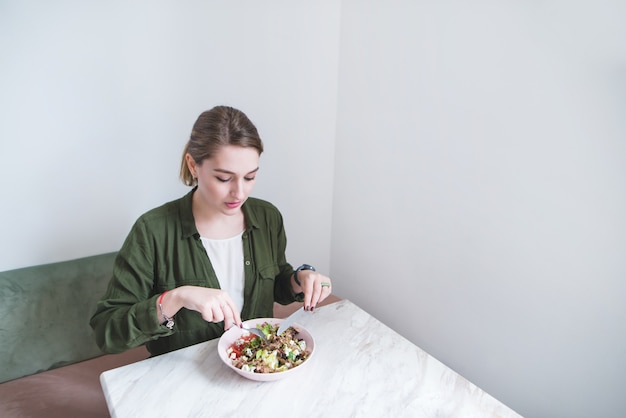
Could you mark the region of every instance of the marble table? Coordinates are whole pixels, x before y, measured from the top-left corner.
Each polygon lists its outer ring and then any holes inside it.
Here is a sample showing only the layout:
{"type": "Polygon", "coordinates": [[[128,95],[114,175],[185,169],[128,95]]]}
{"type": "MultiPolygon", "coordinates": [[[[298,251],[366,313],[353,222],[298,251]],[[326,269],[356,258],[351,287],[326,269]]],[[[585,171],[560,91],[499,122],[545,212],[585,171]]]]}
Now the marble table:
{"type": "Polygon", "coordinates": [[[246,379],[233,372],[217,357],[217,339],[104,372],[101,376],[101,382],[112,417],[274,417],[278,416],[325,417],[520,417],[515,412],[392,330],[348,300],[342,300],[304,315],[297,321],[307,328],[315,338],[315,353],[306,369],[283,380],[261,383],[246,379]]]}

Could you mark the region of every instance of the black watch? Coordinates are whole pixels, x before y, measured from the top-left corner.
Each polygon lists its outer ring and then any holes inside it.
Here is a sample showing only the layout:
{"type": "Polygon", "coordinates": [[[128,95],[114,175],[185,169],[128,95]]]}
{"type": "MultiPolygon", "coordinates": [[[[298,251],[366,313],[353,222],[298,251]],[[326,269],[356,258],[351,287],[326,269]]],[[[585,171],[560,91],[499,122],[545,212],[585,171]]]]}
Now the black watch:
{"type": "Polygon", "coordinates": [[[297,276],[298,272],[302,270],[307,270],[316,271],[316,269],[312,266],[307,264],[303,264],[294,271],[294,280],[298,286],[301,286],[301,284],[297,276]]]}

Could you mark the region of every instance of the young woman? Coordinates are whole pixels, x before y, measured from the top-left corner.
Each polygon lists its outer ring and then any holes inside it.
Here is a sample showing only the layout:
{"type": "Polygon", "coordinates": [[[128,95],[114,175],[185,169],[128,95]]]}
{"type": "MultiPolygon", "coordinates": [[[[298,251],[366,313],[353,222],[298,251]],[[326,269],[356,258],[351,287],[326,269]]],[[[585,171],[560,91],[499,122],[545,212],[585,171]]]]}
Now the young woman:
{"type": "Polygon", "coordinates": [[[201,114],[195,124],[183,155],[180,174],[183,182],[193,188],[187,195],[144,214],[136,221],[115,260],[113,275],[105,295],[99,302],[90,323],[95,332],[97,343],[104,352],[117,353],[144,344],[153,356],[218,337],[232,325],[241,325],[242,320],[260,317],[273,317],[274,301],[285,304],[301,300],[306,310],[312,310],[331,293],[331,280],[305,264],[295,270],[285,259],[286,238],[281,214],[273,205],[265,201],[249,197],[256,181],[263,144],[255,127],[245,114],[231,107],[219,106],[201,114]]]}

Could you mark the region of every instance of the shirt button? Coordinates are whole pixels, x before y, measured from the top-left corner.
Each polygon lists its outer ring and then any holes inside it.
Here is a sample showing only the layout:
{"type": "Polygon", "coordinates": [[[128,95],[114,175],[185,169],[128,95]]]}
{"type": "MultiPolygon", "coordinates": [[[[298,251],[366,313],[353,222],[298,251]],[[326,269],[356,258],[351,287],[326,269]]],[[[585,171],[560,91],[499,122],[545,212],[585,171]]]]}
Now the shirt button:
{"type": "Polygon", "coordinates": [[[243,237],[244,239],[247,238],[247,234],[243,234],[243,237]]]}
{"type": "Polygon", "coordinates": [[[250,261],[248,260],[246,260],[245,263],[245,265],[249,266],[250,265],[250,261]]]}

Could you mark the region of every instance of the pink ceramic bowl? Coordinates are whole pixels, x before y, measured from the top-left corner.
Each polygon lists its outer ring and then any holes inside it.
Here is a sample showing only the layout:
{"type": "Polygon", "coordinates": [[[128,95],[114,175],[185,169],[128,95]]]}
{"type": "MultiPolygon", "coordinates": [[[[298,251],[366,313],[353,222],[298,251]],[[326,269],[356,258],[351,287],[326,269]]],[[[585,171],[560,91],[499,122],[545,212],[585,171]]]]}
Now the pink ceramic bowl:
{"type": "MultiPolygon", "coordinates": [[[[219,356],[226,365],[241,376],[256,381],[274,381],[279,380],[300,372],[307,367],[314,353],[314,340],[310,333],[302,326],[294,323],[292,326],[299,330],[297,337],[304,340],[307,345],[307,350],[310,356],[303,363],[287,371],[271,373],[256,373],[242,370],[232,365],[232,361],[228,357],[227,350],[232,344],[246,332],[238,327],[233,327],[224,333],[220,338],[218,344],[218,352],[219,356]]],[[[242,322],[245,327],[255,327],[259,326],[265,322],[280,326],[282,319],[274,318],[258,318],[242,322]]]]}

